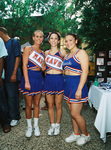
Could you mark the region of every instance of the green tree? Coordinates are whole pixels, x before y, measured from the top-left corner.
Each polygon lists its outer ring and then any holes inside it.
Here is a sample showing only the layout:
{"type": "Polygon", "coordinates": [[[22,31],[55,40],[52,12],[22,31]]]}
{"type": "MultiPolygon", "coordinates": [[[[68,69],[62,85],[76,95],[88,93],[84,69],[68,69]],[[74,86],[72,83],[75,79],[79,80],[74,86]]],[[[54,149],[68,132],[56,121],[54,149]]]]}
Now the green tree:
{"type": "Polygon", "coordinates": [[[34,13],[34,12],[38,12],[43,13],[47,10],[48,10],[49,5],[47,0],[24,0],[26,1],[18,0],[7,0],[3,1],[0,1],[0,26],[2,26],[6,27],[8,31],[11,35],[12,37],[17,36],[19,36],[22,42],[26,42],[25,41],[29,35],[32,36],[32,32],[39,27],[43,26],[43,19],[42,21],[41,17],[35,17],[30,15],[34,13]],[[47,2],[47,6],[46,4],[47,2]]]}
{"type": "Polygon", "coordinates": [[[0,3],[0,22],[1,26],[5,26],[8,30],[12,37],[17,36],[19,36],[22,42],[26,42],[25,41],[29,35],[31,36],[33,31],[39,27],[43,27],[46,33],[47,32],[51,31],[56,29],[56,30],[60,32],[66,28],[64,28],[65,24],[64,21],[65,21],[64,17],[65,1],[63,0],[59,1],[59,0],[54,1],[50,0],[27,0],[23,1],[17,0],[5,0],[0,3]],[[35,12],[40,12],[45,15],[41,17],[32,17],[31,14],[35,12]]]}
{"type": "Polygon", "coordinates": [[[69,31],[71,32],[78,33],[82,39],[84,43],[85,41],[88,45],[87,49],[89,49],[95,52],[95,51],[104,50],[109,50],[111,47],[111,35],[111,19],[110,21],[111,15],[110,11],[111,9],[111,5],[110,0],[94,0],[96,1],[88,0],[90,1],[84,0],[72,0],[70,5],[66,10],[67,16],[67,22],[70,22],[69,31]],[[71,17],[68,17],[69,16],[71,17]]]}
{"type": "Polygon", "coordinates": [[[110,16],[111,18],[110,12],[111,8],[110,1],[108,0],[94,0],[96,1],[88,0],[90,1],[84,0],[54,0],[56,1],[50,0],[24,0],[26,1],[18,0],[7,0],[3,1],[0,1],[0,26],[4,26],[8,29],[9,33],[12,33],[12,37],[17,36],[21,38],[22,42],[26,41],[29,34],[31,38],[31,36],[33,31],[39,27],[43,27],[43,30],[46,34],[50,31],[56,31],[60,32],[63,37],[66,33],[71,32],[73,32],[79,34],[83,41],[84,42],[88,43],[88,48],[94,51],[101,50],[109,50],[111,46],[111,41],[110,43],[111,37],[110,38],[111,32],[111,25],[110,16]],[[44,15],[40,17],[32,17],[31,14],[35,12],[40,12],[44,15]],[[68,7],[67,5],[68,1],[70,5],[68,7]]]}
{"type": "Polygon", "coordinates": [[[96,52],[97,51],[105,50],[109,50],[111,47],[111,28],[111,23],[110,19],[111,15],[110,11],[111,9],[111,5],[109,0],[94,0],[96,1],[91,1],[87,3],[84,4],[84,9],[81,11],[82,15],[81,19],[79,32],[84,38],[85,42],[88,43],[88,48],[89,48],[96,52]]]}

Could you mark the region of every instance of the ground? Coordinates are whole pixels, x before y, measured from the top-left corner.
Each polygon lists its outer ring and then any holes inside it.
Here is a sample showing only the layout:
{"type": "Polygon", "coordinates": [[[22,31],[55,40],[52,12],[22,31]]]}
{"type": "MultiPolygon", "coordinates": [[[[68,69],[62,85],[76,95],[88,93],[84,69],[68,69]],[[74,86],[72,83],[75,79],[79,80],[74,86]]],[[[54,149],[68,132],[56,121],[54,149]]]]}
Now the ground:
{"type": "MultiPolygon", "coordinates": [[[[100,135],[98,131],[96,129],[94,125],[94,123],[96,115],[97,112],[93,109],[90,108],[88,104],[84,106],[82,110],[82,114],[86,121],[87,129],[89,133],[91,136],[91,141],[82,147],[76,146],[75,142],[68,144],[70,143],[66,143],[64,139],[70,135],[73,132],[71,118],[70,113],[67,106],[66,102],[63,99],[62,109],[63,107],[63,113],[61,123],[61,131],[60,135],[56,136],[49,136],[48,137],[47,132],[50,126],[50,123],[47,110],[40,110],[39,119],[39,126],[41,134],[40,137],[35,137],[33,134],[32,137],[29,139],[25,138],[26,126],[25,109],[24,111],[21,107],[20,109],[21,113],[21,118],[18,125],[14,127],[11,128],[11,132],[7,133],[5,133],[3,132],[1,126],[0,129],[0,150],[110,150],[111,148],[111,136],[109,137],[107,137],[107,142],[105,143],[100,139],[100,135]]],[[[44,106],[44,96],[42,96],[40,104],[40,107],[44,106]]]]}

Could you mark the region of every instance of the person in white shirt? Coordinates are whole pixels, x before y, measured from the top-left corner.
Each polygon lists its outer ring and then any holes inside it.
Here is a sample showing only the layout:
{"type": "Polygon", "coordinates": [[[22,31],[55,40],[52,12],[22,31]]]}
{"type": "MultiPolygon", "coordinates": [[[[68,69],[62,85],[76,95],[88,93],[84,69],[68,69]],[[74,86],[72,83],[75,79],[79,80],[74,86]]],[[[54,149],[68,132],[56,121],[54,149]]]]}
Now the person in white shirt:
{"type": "Polygon", "coordinates": [[[4,88],[4,69],[3,71],[4,63],[4,57],[8,55],[7,52],[7,51],[4,44],[3,40],[0,38],[0,121],[3,128],[3,130],[5,133],[10,132],[11,128],[10,124],[10,120],[8,116],[8,110],[6,96],[4,88]]]}

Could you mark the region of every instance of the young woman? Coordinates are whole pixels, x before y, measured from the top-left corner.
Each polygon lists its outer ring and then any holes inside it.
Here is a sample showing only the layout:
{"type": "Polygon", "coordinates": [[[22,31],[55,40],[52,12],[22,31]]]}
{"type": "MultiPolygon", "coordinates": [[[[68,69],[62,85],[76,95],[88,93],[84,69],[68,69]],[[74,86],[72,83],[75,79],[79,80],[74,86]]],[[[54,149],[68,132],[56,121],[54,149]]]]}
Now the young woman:
{"type": "Polygon", "coordinates": [[[60,124],[62,113],[62,103],[64,88],[64,79],[62,73],[62,65],[63,59],[66,54],[66,51],[64,50],[60,50],[58,47],[58,45],[60,41],[60,34],[55,32],[51,33],[50,33],[48,38],[49,40],[50,46],[51,44],[51,49],[46,51],[45,52],[45,56],[46,70],[46,74],[45,78],[44,87],[43,93],[46,93],[46,97],[48,104],[48,112],[51,124],[51,126],[49,130],[48,131],[48,135],[56,135],[60,134],[60,124]],[[56,125],[55,122],[54,105],[55,102],[56,108],[56,125]]]}
{"type": "Polygon", "coordinates": [[[31,137],[32,135],[32,125],[31,123],[32,113],[31,109],[32,105],[33,102],[34,108],[33,114],[34,118],[34,135],[36,136],[40,136],[40,133],[38,125],[39,111],[39,104],[41,96],[41,94],[43,86],[43,80],[42,71],[44,63],[44,53],[41,51],[40,46],[43,40],[43,32],[40,30],[36,30],[34,33],[32,39],[33,37],[34,44],[33,46],[29,46],[25,48],[23,55],[23,75],[24,75],[21,81],[20,87],[21,93],[22,91],[24,95],[25,93],[26,109],[26,115],[27,123],[28,127],[26,133],[26,137],[31,137]]]}
{"type": "Polygon", "coordinates": [[[75,34],[67,34],[65,38],[65,43],[66,47],[70,50],[70,52],[65,58],[63,64],[63,66],[65,74],[65,83],[64,98],[67,102],[69,109],[71,113],[72,118],[73,128],[74,132],[68,137],[65,140],[65,141],[70,143],[71,142],[76,141],[76,144],[80,146],[81,146],[90,141],[90,136],[86,129],[86,124],[84,119],[81,115],[81,112],[83,105],[84,102],[87,102],[88,98],[88,90],[85,83],[86,83],[88,73],[89,63],[88,55],[87,55],[86,51],[83,50],[78,48],[79,44],[80,46],[80,41],[79,37],[75,34]],[[79,129],[80,129],[82,133],[80,136],[79,129]]]}

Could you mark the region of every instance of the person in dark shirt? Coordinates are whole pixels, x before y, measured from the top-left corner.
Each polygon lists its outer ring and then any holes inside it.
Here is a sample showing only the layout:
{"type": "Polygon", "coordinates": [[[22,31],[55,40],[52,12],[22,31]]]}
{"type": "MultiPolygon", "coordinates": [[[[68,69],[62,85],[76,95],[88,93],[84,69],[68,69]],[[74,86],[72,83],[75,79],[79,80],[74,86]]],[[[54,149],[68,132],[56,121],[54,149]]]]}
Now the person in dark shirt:
{"type": "Polygon", "coordinates": [[[21,50],[20,43],[15,38],[14,40],[10,38],[7,32],[7,29],[3,28],[5,27],[0,27],[0,36],[3,40],[5,42],[5,46],[8,52],[8,56],[5,59],[5,85],[8,98],[8,108],[10,120],[11,121],[10,124],[12,126],[16,126],[19,122],[20,117],[21,119],[19,108],[19,83],[21,79],[20,61],[21,55],[21,50]]]}

